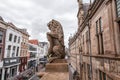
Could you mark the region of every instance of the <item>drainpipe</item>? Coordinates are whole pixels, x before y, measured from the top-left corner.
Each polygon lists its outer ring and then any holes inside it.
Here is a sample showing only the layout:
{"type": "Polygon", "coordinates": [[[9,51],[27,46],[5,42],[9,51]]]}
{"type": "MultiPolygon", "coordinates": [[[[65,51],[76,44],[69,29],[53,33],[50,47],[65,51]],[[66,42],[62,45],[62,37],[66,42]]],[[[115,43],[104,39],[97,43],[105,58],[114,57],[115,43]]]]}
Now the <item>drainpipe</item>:
{"type": "MultiPolygon", "coordinates": [[[[92,71],[92,52],[91,48],[92,50],[91,45],[91,38],[90,34],[91,36],[90,31],[90,18],[88,18],[88,27],[89,39],[89,51],[90,63],[90,80],[93,80],[93,78],[92,74],[93,76],[92,71]]],[[[92,4],[92,1],[90,0],[90,8],[92,4]]],[[[91,11],[89,8],[88,12],[91,11]]],[[[89,16],[88,15],[88,17],[89,17],[89,16]]]]}
{"type": "Polygon", "coordinates": [[[94,80],[92,78],[92,53],[91,46],[91,42],[90,29],[90,21],[88,19],[89,24],[88,22],[88,27],[89,39],[89,50],[90,54],[89,52],[90,62],[90,80],[94,80]]]}

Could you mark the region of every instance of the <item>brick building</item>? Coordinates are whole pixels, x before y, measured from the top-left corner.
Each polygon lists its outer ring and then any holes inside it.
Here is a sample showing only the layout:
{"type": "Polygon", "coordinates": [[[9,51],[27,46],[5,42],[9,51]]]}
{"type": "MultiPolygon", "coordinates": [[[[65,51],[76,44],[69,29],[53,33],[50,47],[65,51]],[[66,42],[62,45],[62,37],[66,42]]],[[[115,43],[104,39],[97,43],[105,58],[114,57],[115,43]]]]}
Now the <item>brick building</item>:
{"type": "MultiPolygon", "coordinates": [[[[84,6],[86,5],[82,3],[82,0],[78,0],[79,7],[78,16],[77,14],[78,20],[78,30],[76,34],[71,38],[70,37],[69,44],[70,50],[71,50],[75,51],[75,55],[77,53],[79,54],[79,58],[78,60],[77,57],[75,62],[76,64],[75,66],[77,65],[77,61],[79,60],[79,66],[80,70],[76,72],[80,72],[79,76],[81,80],[120,80],[120,40],[120,0],[94,0],[93,3],[90,4],[87,11],[86,12],[84,6]],[[71,48],[77,44],[73,44],[76,43],[80,45],[77,47],[71,48]]],[[[70,54],[73,54],[71,51],[70,54]]]]}
{"type": "Polygon", "coordinates": [[[28,62],[27,64],[28,56],[28,45],[29,35],[26,29],[18,29],[21,31],[22,35],[21,49],[20,54],[20,62],[21,62],[19,67],[19,71],[22,72],[26,70],[27,68],[27,66],[28,62]]]}

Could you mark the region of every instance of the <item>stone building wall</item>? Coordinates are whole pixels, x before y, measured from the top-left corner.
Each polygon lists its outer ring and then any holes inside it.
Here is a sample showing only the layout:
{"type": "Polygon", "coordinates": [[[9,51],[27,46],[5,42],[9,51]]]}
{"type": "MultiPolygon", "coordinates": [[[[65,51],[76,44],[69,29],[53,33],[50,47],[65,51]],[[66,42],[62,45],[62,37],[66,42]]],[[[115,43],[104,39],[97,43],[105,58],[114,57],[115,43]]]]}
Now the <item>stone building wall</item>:
{"type": "MultiPolygon", "coordinates": [[[[120,18],[118,16],[117,18],[116,9],[116,1],[114,0],[94,0],[94,1],[87,12],[87,14],[82,20],[80,19],[84,16],[81,15],[81,11],[85,11],[82,8],[84,4],[81,4],[79,3],[79,9],[77,17],[78,17],[78,29],[77,34],[73,36],[69,43],[74,43],[78,40],[76,39],[79,38],[79,44],[77,48],[75,49],[79,56],[79,66],[80,70],[77,72],[80,72],[80,79],[83,80],[120,80],[120,59],[119,53],[120,49],[120,42],[119,44],[120,38],[120,25],[119,27],[120,22],[120,18]],[[78,50],[76,49],[80,49],[78,50]]],[[[81,1],[79,0],[78,0],[78,2],[81,1]]],[[[72,45],[73,44],[69,45],[72,46],[72,45]]],[[[78,58],[77,59],[78,61],[78,58]]]]}
{"type": "Polygon", "coordinates": [[[98,47],[97,49],[98,45],[95,44],[97,44],[96,31],[96,21],[100,19],[98,18],[101,18],[101,27],[104,29],[102,30],[103,36],[103,42],[104,46],[103,44],[104,52],[106,54],[113,53],[114,51],[114,45],[112,35],[111,31],[112,33],[110,20],[109,17],[110,19],[109,15],[110,13],[108,8],[110,7],[108,5],[111,3],[106,3],[104,0],[104,3],[99,7],[97,11],[91,19],[91,29],[90,27],[91,31],[90,29],[91,37],[91,41],[92,53],[97,55],[98,53],[98,47]]]}

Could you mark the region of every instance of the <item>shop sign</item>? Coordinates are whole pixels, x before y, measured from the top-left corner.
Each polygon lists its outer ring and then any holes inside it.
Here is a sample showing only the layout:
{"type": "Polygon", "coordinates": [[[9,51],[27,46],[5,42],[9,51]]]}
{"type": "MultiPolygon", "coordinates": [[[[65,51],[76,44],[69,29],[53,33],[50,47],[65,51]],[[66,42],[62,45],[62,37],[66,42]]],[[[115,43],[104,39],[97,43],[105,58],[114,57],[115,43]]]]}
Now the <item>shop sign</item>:
{"type": "Polygon", "coordinates": [[[4,58],[4,63],[3,64],[4,66],[8,66],[20,63],[20,59],[18,57],[16,58],[4,58]]]}

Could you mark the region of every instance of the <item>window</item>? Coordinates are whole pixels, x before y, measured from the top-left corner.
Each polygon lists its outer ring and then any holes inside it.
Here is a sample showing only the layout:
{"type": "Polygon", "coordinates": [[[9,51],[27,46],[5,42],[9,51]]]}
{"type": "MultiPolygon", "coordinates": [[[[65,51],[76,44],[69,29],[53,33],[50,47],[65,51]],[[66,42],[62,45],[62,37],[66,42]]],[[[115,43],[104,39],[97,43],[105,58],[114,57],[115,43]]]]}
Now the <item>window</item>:
{"type": "Polygon", "coordinates": [[[98,54],[100,54],[99,41],[99,37],[98,34],[99,34],[98,30],[99,32],[98,27],[98,19],[96,22],[96,31],[97,43],[98,50],[98,54]]]}
{"type": "Polygon", "coordinates": [[[106,80],[106,75],[107,74],[103,73],[103,80],[106,80]]]}
{"type": "Polygon", "coordinates": [[[83,45],[84,43],[84,34],[82,38],[83,38],[83,45]]]}
{"type": "Polygon", "coordinates": [[[98,28],[98,21],[96,21],[96,34],[100,33],[97,31],[99,31],[98,28]]]}
{"type": "MultiPolygon", "coordinates": [[[[82,37],[82,47],[85,47],[84,46],[84,34],[82,37]]],[[[85,50],[84,48],[83,48],[82,53],[83,51],[83,55],[85,50]]]]}
{"type": "Polygon", "coordinates": [[[103,29],[101,16],[96,22],[96,34],[97,42],[98,50],[98,54],[104,54],[104,50],[103,39],[103,29]]]}
{"type": "Polygon", "coordinates": [[[99,80],[102,80],[102,73],[103,72],[99,71],[99,80]]]}
{"type": "Polygon", "coordinates": [[[16,57],[17,56],[18,56],[19,51],[19,47],[17,47],[16,57]]]}
{"type": "Polygon", "coordinates": [[[17,38],[17,36],[14,36],[14,42],[16,42],[17,38]]]}
{"type": "Polygon", "coordinates": [[[7,53],[7,57],[10,57],[11,49],[11,45],[9,45],[8,48],[7,53]]]}
{"type": "Polygon", "coordinates": [[[107,77],[105,73],[99,70],[99,80],[106,80],[106,76],[107,77]]]}
{"type": "Polygon", "coordinates": [[[89,32],[87,30],[86,35],[86,41],[90,40],[89,39],[89,32]]]}
{"type": "Polygon", "coordinates": [[[86,80],[86,63],[84,61],[83,66],[84,78],[86,80]]]}
{"type": "Polygon", "coordinates": [[[0,43],[4,42],[3,41],[3,33],[4,32],[0,31],[0,43]]]}
{"type": "Polygon", "coordinates": [[[88,79],[89,80],[91,80],[90,73],[91,75],[90,70],[90,65],[88,63],[87,65],[88,77],[87,75],[88,79]]]}
{"type": "Polygon", "coordinates": [[[13,48],[12,57],[15,57],[15,51],[16,47],[14,45],[13,48]]]}
{"type": "Polygon", "coordinates": [[[37,51],[37,48],[33,47],[34,46],[29,45],[29,50],[33,51],[37,51]]]}
{"type": "Polygon", "coordinates": [[[18,43],[20,43],[20,36],[18,39],[18,43]]]}
{"type": "Polygon", "coordinates": [[[102,21],[101,20],[101,16],[99,19],[99,24],[100,32],[104,31],[103,30],[102,21]]]}
{"type": "Polygon", "coordinates": [[[17,71],[16,67],[12,67],[11,69],[10,67],[10,73],[12,77],[16,75],[16,71],[17,71]]]}
{"type": "Polygon", "coordinates": [[[89,32],[87,30],[86,35],[86,46],[87,50],[86,53],[89,54],[89,32]]]}
{"type": "Polygon", "coordinates": [[[13,34],[9,34],[9,41],[12,41],[13,34]]]}
{"type": "Polygon", "coordinates": [[[117,16],[120,17],[120,0],[116,0],[117,10],[117,16]]]}

